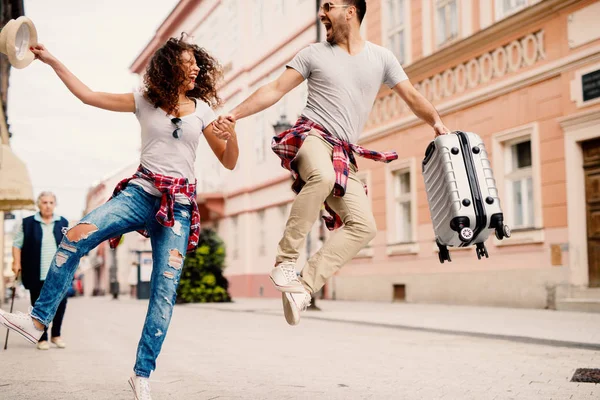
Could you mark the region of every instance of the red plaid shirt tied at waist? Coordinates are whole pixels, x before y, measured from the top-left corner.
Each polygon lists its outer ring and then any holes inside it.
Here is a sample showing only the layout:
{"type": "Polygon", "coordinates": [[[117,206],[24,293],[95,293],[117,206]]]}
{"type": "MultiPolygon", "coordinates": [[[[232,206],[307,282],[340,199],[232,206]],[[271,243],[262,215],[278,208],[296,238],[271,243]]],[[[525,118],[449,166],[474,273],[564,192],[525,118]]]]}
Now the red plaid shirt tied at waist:
{"type": "MultiPolygon", "coordinates": [[[[200,215],[196,200],[196,184],[190,184],[186,178],[176,178],[153,173],[141,165],[132,177],[124,179],[118,183],[109,201],[113,198],[127,186],[132,179],[140,178],[151,182],[162,194],[160,207],[155,217],[160,224],[166,227],[173,227],[175,222],[174,214],[175,194],[182,194],[186,196],[192,206],[192,212],[190,224],[190,231],[187,248],[187,252],[194,251],[198,244],[200,229],[200,215]]],[[[121,236],[109,239],[110,247],[114,249],[118,246],[121,236]]],[[[139,233],[146,237],[149,237],[149,232],[145,230],[138,230],[139,233]]]]}
{"type": "MultiPolygon", "coordinates": [[[[335,197],[344,197],[351,164],[358,170],[354,153],[362,157],[373,160],[388,163],[398,158],[397,152],[376,152],[357,145],[345,142],[329,133],[324,127],[304,117],[300,117],[292,128],[273,137],[271,145],[272,150],[280,157],[282,167],[292,172],[294,179],[292,187],[295,193],[299,193],[305,183],[300,177],[298,171],[291,167],[297,154],[308,134],[312,129],[318,131],[324,139],[333,146],[332,162],[335,173],[335,182],[333,193],[335,197]]],[[[325,203],[325,207],[330,216],[323,217],[329,230],[337,229],[343,225],[341,218],[325,203]]]]}

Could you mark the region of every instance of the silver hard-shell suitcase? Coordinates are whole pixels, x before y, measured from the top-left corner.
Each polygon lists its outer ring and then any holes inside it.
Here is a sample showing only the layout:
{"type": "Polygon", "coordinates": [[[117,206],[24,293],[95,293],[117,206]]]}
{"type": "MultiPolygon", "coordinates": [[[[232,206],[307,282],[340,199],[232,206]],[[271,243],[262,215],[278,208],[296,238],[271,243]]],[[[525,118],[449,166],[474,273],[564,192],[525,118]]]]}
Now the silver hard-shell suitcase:
{"type": "Polygon", "coordinates": [[[458,247],[465,247],[475,244],[477,257],[489,257],[484,243],[493,230],[499,240],[510,236],[510,229],[505,225],[499,197],[488,156],[482,139],[476,133],[457,131],[450,134],[439,136],[428,146],[422,165],[426,191],[434,230],[439,251],[439,262],[452,261],[447,246],[458,247]]]}

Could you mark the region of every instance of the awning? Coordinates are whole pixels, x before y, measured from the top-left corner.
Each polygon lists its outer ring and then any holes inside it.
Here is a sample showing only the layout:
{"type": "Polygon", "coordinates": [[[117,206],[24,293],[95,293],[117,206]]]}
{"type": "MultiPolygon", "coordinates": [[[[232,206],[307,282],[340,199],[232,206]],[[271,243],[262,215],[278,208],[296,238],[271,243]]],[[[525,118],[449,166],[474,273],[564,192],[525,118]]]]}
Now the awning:
{"type": "Polygon", "coordinates": [[[2,144],[2,150],[0,154],[0,211],[8,211],[26,209],[34,210],[35,206],[31,181],[25,165],[12,151],[9,145],[2,144]]]}

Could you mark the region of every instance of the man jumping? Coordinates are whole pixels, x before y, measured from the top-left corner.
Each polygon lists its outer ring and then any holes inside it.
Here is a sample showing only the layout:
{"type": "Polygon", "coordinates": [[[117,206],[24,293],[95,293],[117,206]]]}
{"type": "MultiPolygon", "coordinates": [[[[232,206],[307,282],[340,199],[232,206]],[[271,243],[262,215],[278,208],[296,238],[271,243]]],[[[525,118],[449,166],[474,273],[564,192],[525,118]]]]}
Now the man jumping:
{"type": "Polygon", "coordinates": [[[276,264],[270,275],[275,287],[281,291],[286,321],[291,325],[299,324],[300,314],[310,304],[311,294],[317,292],[337,270],[356,255],[376,234],[375,220],[364,188],[357,176],[356,155],[388,163],[398,157],[394,152],[380,153],[364,149],[356,144],[367,120],[381,85],[385,84],[399,94],[417,116],[433,127],[436,136],[449,133],[434,107],[413,86],[392,51],[364,40],[360,34],[360,26],[366,12],[366,0],[338,0],[323,3],[318,15],[326,30],[326,42],[311,44],[296,55],[279,78],[261,87],[228,114],[218,120],[235,120],[255,114],[273,105],[304,80],[308,80],[308,97],[306,106],[294,127],[273,138],[272,148],[282,160],[282,165],[293,172],[296,179],[294,187],[297,193],[284,233],[277,250],[276,264]],[[323,201],[333,217],[328,220],[328,227],[332,229],[343,226],[338,233],[332,236],[307,262],[298,279],[295,265],[303,241],[318,217],[323,201]]]}

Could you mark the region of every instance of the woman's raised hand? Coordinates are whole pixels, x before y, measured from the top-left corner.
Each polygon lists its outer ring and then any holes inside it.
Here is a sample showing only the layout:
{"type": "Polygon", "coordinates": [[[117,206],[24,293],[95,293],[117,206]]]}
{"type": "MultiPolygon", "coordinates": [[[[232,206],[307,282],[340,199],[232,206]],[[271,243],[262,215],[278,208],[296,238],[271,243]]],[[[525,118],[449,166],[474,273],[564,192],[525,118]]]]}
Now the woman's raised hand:
{"type": "Polygon", "coordinates": [[[43,44],[38,43],[37,45],[30,47],[30,49],[34,54],[36,59],[37,59],[47,64],[51,64],[52,61],[56,60],[54,56],[47,50],[43,44]]]}

